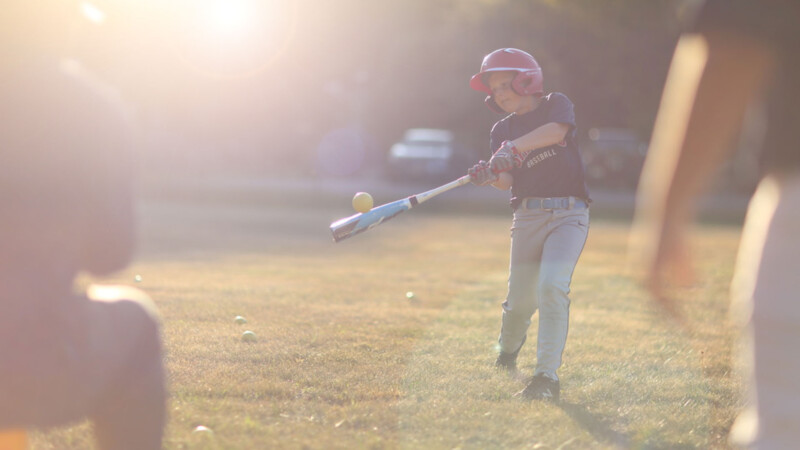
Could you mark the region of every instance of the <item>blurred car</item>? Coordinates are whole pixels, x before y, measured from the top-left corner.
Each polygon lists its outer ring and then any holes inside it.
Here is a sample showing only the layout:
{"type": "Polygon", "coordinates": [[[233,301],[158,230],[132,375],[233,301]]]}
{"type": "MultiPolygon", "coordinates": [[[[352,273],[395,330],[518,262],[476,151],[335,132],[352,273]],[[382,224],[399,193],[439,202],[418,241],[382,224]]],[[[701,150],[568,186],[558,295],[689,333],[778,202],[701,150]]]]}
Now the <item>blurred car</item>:
{"type": "Polygon", "coordinates": [[[452,132],[444,129],[420,128],[413,128],[405,131],[402,140],[392,145],[388,155],[387,166],[387,173],[390,178],[396,180],[439,180],[464,175],[468,169],[466,156],[457,150],[452,132]]]}
{"type": "Polygon", "coordinates": [[[584,163],[587,181],[588,185],[626,188],[636,188],[647,151],[647,144],[639,138],[635,131],[623,128],[593,128],[588,131],[588,138],[581,146],[581,155],[584,163]]]}

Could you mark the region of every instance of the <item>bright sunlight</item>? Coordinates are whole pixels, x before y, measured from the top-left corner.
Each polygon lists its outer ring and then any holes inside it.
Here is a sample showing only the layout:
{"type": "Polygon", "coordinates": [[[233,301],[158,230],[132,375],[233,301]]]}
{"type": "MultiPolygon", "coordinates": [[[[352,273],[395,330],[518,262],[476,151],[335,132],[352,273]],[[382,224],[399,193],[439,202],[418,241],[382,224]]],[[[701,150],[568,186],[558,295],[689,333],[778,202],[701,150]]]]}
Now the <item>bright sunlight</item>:
{"type": "Polygon", "coordinates": [[[252,29],[257,21],[256,15],[258,10],[252,1],[241,0],[237,1],[216,0],[208,3],[200,13],[200,17],[209,33],[220,39],[238,40],[247,35],[252,33],[252,29]]]}
{"type": "Polygon", "coordinates": [[[225,77],[238,77],[251,75],[258,72],[282,52],[291,37],[295,21],[294,12],[295,6],[293,1],[266,0],[207,0],[188,3],[178,12],[181,25],[178,39],[180,56],[195,69],[207,75],[225,77]]]}

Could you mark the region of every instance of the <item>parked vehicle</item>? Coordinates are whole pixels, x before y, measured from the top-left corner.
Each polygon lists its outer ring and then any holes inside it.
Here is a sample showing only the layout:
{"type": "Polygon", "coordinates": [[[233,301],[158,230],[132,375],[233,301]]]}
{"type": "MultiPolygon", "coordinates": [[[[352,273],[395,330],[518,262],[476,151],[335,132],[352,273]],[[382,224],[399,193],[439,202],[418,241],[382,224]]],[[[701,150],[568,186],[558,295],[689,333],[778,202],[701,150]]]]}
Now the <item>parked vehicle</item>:
{"type": "Polygon", "coordinates": [[[647,149],[646,143],[641,140],[634,131],[622,128],[593,128],[588,131],[588,138],[581,146],[581,153],[586,172],[587,183],[591,185],[600,186],[634,188],[637,186],[647,149]]]}
{"type": "Polygon", "coordinates": [[[387,166],[387,172],[389,177],[396,180],[441,180],[466,174],[468,168],[465,155],[458,151],[454,141],[454,136],[451,131],[442,129],[422,128],[411,128],[404,133],[402,140],[392,145],[388,155],[387,166]]]}

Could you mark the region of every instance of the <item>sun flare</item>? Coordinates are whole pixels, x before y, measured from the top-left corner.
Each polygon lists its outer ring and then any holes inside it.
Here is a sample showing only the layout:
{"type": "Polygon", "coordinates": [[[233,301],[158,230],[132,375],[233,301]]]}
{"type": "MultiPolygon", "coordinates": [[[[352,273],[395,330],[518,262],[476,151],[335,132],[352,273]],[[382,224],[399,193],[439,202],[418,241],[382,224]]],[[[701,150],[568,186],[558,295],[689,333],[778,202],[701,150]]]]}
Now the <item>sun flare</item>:
{"type": "Polygon", "coordinates": [[[257,9],[253,3],[244,0],[232,1],[217,0],[208,3],[203,10],[200,11],[201,16],[200,18],[207,31],[219,38],[240,38],[250,33],[255,25],[257,9]]]}
{"type": "Polygon", "coordinates": [[[182,27],[177,42],[180,57],[193,68],[207,75],[217,77],[238,77],[251,75],[260,71],[282,53],[294,33],[296,5],[295,0],[207,0],[188,3],[178,13],[182,27]]]}

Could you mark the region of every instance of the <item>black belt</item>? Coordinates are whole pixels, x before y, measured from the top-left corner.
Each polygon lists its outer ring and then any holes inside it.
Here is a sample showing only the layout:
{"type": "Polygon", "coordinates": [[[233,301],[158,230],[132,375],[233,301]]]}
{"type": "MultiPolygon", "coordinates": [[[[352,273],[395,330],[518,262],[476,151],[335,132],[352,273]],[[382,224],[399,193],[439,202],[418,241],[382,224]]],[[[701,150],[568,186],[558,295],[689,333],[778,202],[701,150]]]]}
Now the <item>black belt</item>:
{"type": "Polygon", "coordinates": [[[582,209],[587,208],[587,203],[582,199],[570,196],[572,197],[556,197],[546,198],[530,197],[523,199],[523,200],[520,206],[524,209],[532,210],[533,209],[549,210],[560,209],[582,209]]]}

